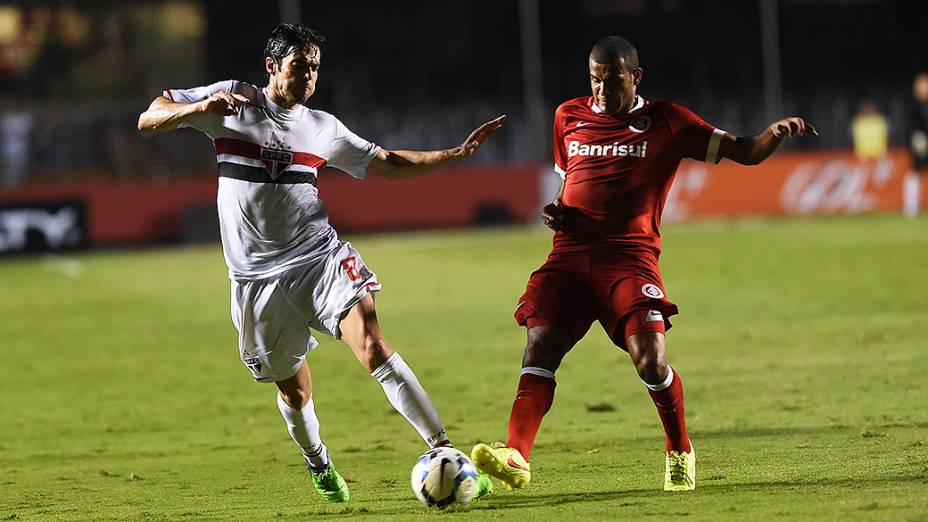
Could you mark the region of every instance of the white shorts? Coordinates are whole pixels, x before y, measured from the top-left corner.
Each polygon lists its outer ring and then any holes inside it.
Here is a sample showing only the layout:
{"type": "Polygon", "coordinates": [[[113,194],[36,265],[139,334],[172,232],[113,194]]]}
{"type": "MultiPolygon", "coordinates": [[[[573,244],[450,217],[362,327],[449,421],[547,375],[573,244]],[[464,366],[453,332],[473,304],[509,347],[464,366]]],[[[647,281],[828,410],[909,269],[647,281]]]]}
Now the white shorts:
{"type": "Polygon", "coordinates": [[[299,265],[270,278],[247,281],[232,281],[232,321],[239,333],[239,347],[241,359],[257,381],[274,382],[291,377],[298,371],[308,352],[318,345],[309,328],[340,338],[339,323],[343,315],[369,292],[381,290],[376,275],[364,263],[357,251],[347,242],[339,241],[338,247],[313,262],[299,265]]]}

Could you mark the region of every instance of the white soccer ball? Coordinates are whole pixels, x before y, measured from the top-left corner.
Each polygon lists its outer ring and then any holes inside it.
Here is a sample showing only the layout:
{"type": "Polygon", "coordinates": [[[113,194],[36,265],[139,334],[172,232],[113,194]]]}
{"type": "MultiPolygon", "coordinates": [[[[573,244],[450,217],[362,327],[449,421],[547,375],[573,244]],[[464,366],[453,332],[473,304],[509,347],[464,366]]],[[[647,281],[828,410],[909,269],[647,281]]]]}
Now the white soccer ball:
{"type": "Polygon", "coordinates": [[[477,486],[477,471],[468,456],[459,450],[449,447],[439,447],[424,453],[417,461],[412,470],[411,477],[411,487],[417,498],[427,507],[437,507],[441,509],[453,504],[465,504],[471,501],[476,492],[477,486]]]}

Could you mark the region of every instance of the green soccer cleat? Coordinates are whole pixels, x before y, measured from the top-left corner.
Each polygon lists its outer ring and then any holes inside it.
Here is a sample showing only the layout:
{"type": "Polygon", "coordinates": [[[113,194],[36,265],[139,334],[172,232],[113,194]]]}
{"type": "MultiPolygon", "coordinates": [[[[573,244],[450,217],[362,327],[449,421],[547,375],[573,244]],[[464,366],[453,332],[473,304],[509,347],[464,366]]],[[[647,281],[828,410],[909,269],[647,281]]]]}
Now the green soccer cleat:
{"type": "Polygon", "coordinates": [[[664,491],[685,491],[694,490],[696,485],[696,458],[695,449],[691,447],[691,452],[688,453],[684,452],[672,451],[665,454],[665,466],[664,491]]]}
{"type": "Polygon", "coordinates": [[[475,500],[483,497],[493,492],[493,485],[491,480],[489,476],[481,472],[478,472],[477,482],[477,486],[476,491],[473,498],[475,500]]]}
{"type": "Polygon", "coordinates": [[[326,501],[337,503],[347,502],[350,496],[347,484],[343,478],[334,467],[334,463],[330,462],[323,470],[317,472],[311,468],[307,468],[309,472],[313,485],[326,501]]]}
{"type": "Polygon", "coordinates": [[[523,488],[528,485],[531,479],[530,465],[517,449],[507,447],[503,444],[498,442],[491,445],[479,443],[472,448],[471,458],[477,468],[482,472],[499,479],[508,490],[523,488]]]}

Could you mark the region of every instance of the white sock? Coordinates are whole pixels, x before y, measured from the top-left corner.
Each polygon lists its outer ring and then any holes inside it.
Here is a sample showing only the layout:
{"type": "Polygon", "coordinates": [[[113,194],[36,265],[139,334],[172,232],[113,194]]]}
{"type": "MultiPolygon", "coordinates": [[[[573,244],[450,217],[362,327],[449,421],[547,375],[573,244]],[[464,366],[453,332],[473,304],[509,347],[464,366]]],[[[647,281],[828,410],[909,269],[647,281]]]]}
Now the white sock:
{"type": "Polygon", "coordinates": [[[650,384],[642,380],[648,389],[655,392],[663,390],[667,388],[673,383],[674,373],[671,367],[668,366],[668,374],[664,381],[660,383],[654,384],[650,384]]]}
{"type": "Polygon", "coordinates": [[[555,374],[551,371],[543,368],[537,367],[523,367],[520,374],[531,374],[540,377],[555,380],[555,374]]]}
{"type": "Polygon", "coordinates": [[[279,410],[286,422],[290,435],[300,448],[303,455],[309,465],[315,469],[320,469],[329,464],[329,457],[327,449],[320,436],[320,426],[314,410],[314,405],[311,399],[305,404],[303,408],[298,410],[291,407],[285,402],[282,396],[277,393],[277,402],[279,410]]]}
{"type": "Polygon", "coordinates": [[[445,429],[431,400],[421,385],[413,372],[397,352],[390,357],[370,374],[380,382],[391,405],[411,424],[430,447],[447,440],[445,429]]]}

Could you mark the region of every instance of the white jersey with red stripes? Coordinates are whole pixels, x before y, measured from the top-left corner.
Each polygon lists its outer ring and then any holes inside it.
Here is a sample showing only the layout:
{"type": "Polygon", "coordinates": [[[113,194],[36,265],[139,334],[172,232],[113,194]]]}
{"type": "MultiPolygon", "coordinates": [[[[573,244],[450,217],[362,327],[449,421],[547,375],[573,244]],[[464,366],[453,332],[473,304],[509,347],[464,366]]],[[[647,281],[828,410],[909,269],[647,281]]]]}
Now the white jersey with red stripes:
{"type": "Polygon", "coordinates": [[[227,80],[207,86],[181,90],[166,90],[163,95],[177,102],[199,102],[220,91],[239,94],[251,101],[236,114],[228,117],[200,113],[180,126],[197,128],[214,140],[219,172],[218,206],[224,254],[231,278],[237,280],[259,279],[281,272],[289,267],[320,258],[338,245],[337,235],[328,222],[327,212],[317,190],[317,176],[324,166],[335,168],[361,180],[370,162],[381,148],[357,136],[331,114],[299,105],[292,109],[280,107],[268,98],[265,91],[250,84],[234,80],[227,80]]]}

